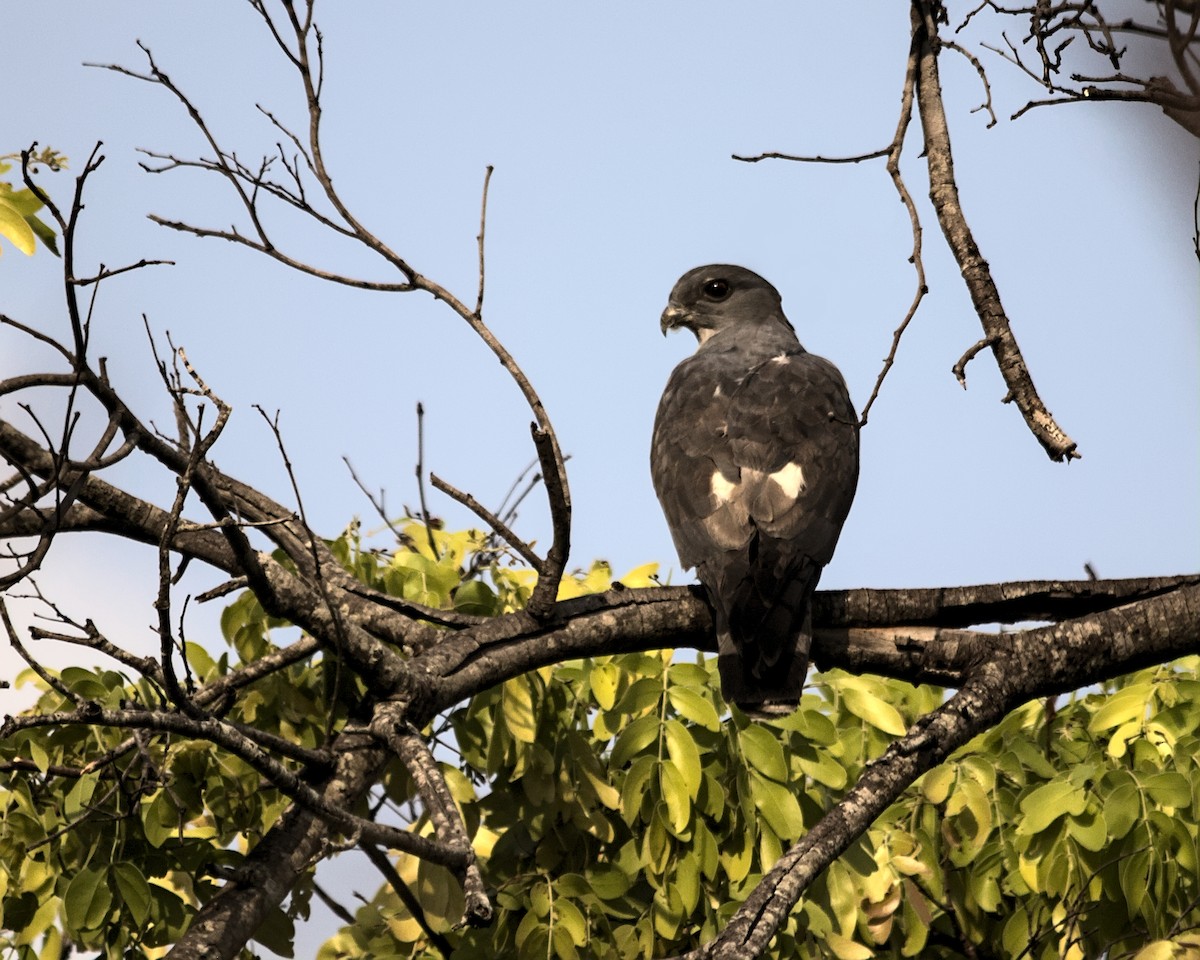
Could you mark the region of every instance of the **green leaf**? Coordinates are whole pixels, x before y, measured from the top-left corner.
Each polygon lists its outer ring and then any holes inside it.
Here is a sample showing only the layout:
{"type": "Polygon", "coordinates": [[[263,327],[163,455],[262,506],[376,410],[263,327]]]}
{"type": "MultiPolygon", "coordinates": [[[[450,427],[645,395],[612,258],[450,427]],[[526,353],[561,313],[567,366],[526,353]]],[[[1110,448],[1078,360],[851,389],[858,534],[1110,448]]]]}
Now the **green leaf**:
{"type": "Polygon", "coordinates": [[[1187,955],[1178,951],[1176,946],[1171,940],[1156,940],[1146,945],[1133,956],[1132,960],[1172,960],[1177,957],[1187,955]]]}
{"type": "Polygon", "coordinates": [[[33,255],[36,246],[34,231],[30,226],[17,208],[8,197],[0,196],[0,236],[7,238],[20,251],[28,255],[33,255]]]}
{"type": "Polygon", "coordinates": [[[934,804],[944,803],[956,778],[955,769],[949,765],[943,765],[927,772],[920,782],[921,788],[926,800],[934,804]]]}
{"type": "Polygon", "coordinates": [[[593,892],[603,900],[615,900],[625,895],[632,885],[633,881],[624,871],[615,866],[609,865],[599,865],[588,872],[587,878],[593,892]]]}
{"type": "Polygon", "coordinates": [[[756,724],[752,724],[738,733],[739,744],[744,756],[751,767],[770,779],[783,783],[788,781],[788,767],[781,744],[774,733],[765,727],[756,724]]]}
{"type": "Polygon", "coordinates": [[[692,795],[682,774],[673,763],[660,763],[658,768],[660,788],[666,805],[669,825],[673,833],[679,835],[685,832],[691,820],[692,810],[692,795]]]}
{"type": "Polygon", "coordinates": [[[535,743],[537,738],[537,727],[530,681],[527,677],[523,676],[507,680],[503,686],[502,710],[507,729],[517,741],[530,744],[535,743]]]}
{"type": "Polygon", "coordinates": [[[140,811],[146,838],[152,846],[159,847],[172,837],[178,835],[179,823],[179,813],[167,791],[160,789],[142,800],[140,811]]]}
{"type": "Polygon", "coordinates": [[[875,955],[871,949],[837,933],[831,931],[825,935],[825,940],[834,956],[840,960],[871,960],[875,955]]]}
{"type": "Polygon", "coordinates": [[[92,797],[97,784],[98,774],[86,774],[78,778],[67,793],[63,808],[65,814],[70,820],[78,817],[90,801],[92,797]]]}
{"type": "Polygon", "coordinates": [[[1136,914],[1143,902],[1148,891],[1148,883],[1150,864],[1150,850],[1144,848],[1135,850],[1129,855],[1123,858],[1119,866],[1119,880],[1121,889],[1124,894],[1131,916],[1136,914]]]}
{"type": "Polygon", "coordinates": [[[495,616],[499,611],[499,602],[496,594],[489,585],[479,580],[470,580],[456,587],[453,592],[453,603],[455,609],[466,614],[478,616],[495,616]]]}
{"type": "Polygon", "coordinates": [[[63,901],[65,920],[68,929],[74,932],[97,930],[105,923],[112,904],[112,891],[109,886],[108,870],[84,868],[72,878],[66,890],[63,901]]]}
{"type": "Polygon", "coordinates": [[[1039,833],[1064,814],[1079,815],[1086,809],[1086,796],[1083,789],[1065,780],[1053,780],[1034,789],[1019,802],[1023,817],[1017,822],[1016,831],[1018,835],[1027,836],[1039,833]]]}
{"type": "Polygon", "coordinates": [[[1142,802],[1140,790],[1130,778],[1126,780],[1107,792],[1104,804],[1104,816],[1107,821],[1109,831],[1115,840],[1127,835],[1132,826],[1140,820],[1142,815],[1142,802]]]}
{"type": "Polygon", "coordinates": [[[621,674],[619,667],[612,662],[594,665],[588,675],[591,691],[598,705],[604,710],[610,710],[614,707],[621,674]]]}
{"type": "Polygon", "coordinates": [[[643,755],[634,760],[627,773],[621,788],[621,805],[622,815],[627,825],[632,826],[640,817],[649,782],[654,773],[657,763],[656,758],[650,755],[643,755]]]}
{"type": "Polygon", "coordinates": [[[642,678],[637,680],[625,691],[615,709],[624,714],[637,714],[657,706],[663,691],[661,679],[657,678],[642,678]]]}
{"type": "Polygon", "coordinates": [[[294,945],[295,933],[293,921],[282,909],[275,907],[268,911],[262,923],[260,923],[254,933],[254,940],[281,957],[289,958],[294,957],[294,945]]]}
{"type": "Polygon", "coordinates": [[[717,710],[711,701],[689,687],[674,685],[668,688],[668,697],[672,706],[680,716],[712,732],[718,732],[721,726],[717,710]]]}
{"type": "Polygon", "coordinates": [[[464,902],[461,887],[445,867],[422,860],[418,863],[416,893],[430,925],[437,930],[449,930],[462,919],[464,902]]]}
{"type": "Polygon", "coordinates": [[[840,763],[825,749],[813,750],[807,743],[793,754],[803,773],[815,781],[835,790],[842,790],[848,782],[848,773],[845,767],[840,763]]]}
{"type": "Polygon", "coordinates": [[[124,862],[113,865],[112,875],[124,906],[139,928],[144,926],[150,914],[151,900],[151,889],[142,872],[135,863],[124,862]]]}
{"type": "Polygon", "coordinates": [[[664,733],[669,757],[681,775],[686,787],[689,797],[695,797],[700,787],[702,776],[702,772],[700,755],[694,739],[685,727],[678,720],[668,720],[664,725],[664,733]]]}
{"type": "Polygon", "coordinates": [[[1098,852],[1106,848],[1110,842],[1109,837],[1108,825],[1102,811],[1096,810],[1086,810],[1078,815],[1069,815],[1066,822],[1069,834],[1083,847],[1094,852],[1098,852]]]}
{"type": "Polygon", "coordinates": [[[752,798],[756,807],[763,818],[780,839],[789,841],[798,838],[804,831],[804,820],[796,797],[782,784],[766,778],[751,769],[750,776],[752,798]]]}
{"type": "Polygon", "coordinates": [[[647,715],[634,720],[618,735],[614,743],[610,763],[611,768],[620,768],[651,744],[657,741],[660,727],[657,715],[647,715]]]}
{"type": "Polygon", "coordinates": [[[1096,710],[1088,724],[1088,731],[1094,735],[1107,730],[1135,720],[1139,723],[1145,719],[1148,701],[1153,687],[1147,682],[1133,684],[1120,690],[1105,698],[1101,706],[1096,710]]]}
{"type": "Polygon", "coordinates": [[[799,733],[807,741],[814,744],[831,745],[838,741],[840,732],[830,718],[816,710],[803,708],[784,717],[772,721],[772,725],[778,729],[791,730],[799,733]]]}
{"type": "Polygon", "coordinates": [[[677,859],[674,876],[674,883],[685,914],[691,914],[695,909],[699,901],[701,891],[699,862],[695,855],[683,854],[677,859]]]}
{"type": "Polygon", "coordinates": [[[583,914],[571,900],[563,898],[556,898],[554,905],[556,916],[556,924],[566,929],[574,946],[584,946],[588,940],[588,926],[583,914]]]}
{"type": "Polygon", "coordinates": [[[907,727],[900,713],[895,707],[866,690],[853,686],[845,686],[841,692],[846,708],[853,714],[877,729],[894,736],[901,736],[906,733],[907,727]]]}
{"type": "Polygon", "coordinates": [[[741,883],[748,875],[753,859],[754,848],[753,835],[748,827],[745,831],[735,832],[720,844],[718,858],[730,882],[736,884],[741,883]]]}
{"type": "Polygon", "coordinates": [[[1007,956],[1017,957],[1029,947],[1030,934],[1029,919],[1024,907],[1018,907],[1005,923],[1001,935],[1001,941],[1007,956]]]}
{"type": "Polygon", "coordinates": [[[41,219],[36,216],[29,216],[25,219],[39,240],[41,240],[48,250],[56,256],[60,256],[57,244],[57,237],[53,229],[44,223],[41,219]]]}
{"type": "Polygon", "coordinates": [[[1157,803],[1163,806],[1178,809],[1187,807],[1191,804],[1192,792],[1189,782],[1184,776],[1176,771],[1164,771],[1141,779],[1142,786],[1157,803]]]}
{"type": "Polygon", "coordinates": [[[22,217],[27,219],[43,208],[43,203],[29,188],[14,189],[8,184],[0,184],[1,188],[8,188],[0,190],[0,200],[7,201],[22,217]]]}

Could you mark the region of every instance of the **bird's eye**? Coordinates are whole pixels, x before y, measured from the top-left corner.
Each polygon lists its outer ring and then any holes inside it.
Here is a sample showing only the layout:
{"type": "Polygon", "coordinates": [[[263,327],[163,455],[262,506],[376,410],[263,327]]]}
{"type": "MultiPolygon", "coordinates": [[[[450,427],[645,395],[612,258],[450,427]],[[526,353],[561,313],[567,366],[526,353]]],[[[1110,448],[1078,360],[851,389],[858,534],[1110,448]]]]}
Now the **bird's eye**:
{"type": "Polygon", "coordinates": [[[721,279],[712,279],[705,282],[702,288],[703,295],[710,300],[719,301],[726,299],[729,295],[731,291],[731,285],[727,280],[721,279]]]}

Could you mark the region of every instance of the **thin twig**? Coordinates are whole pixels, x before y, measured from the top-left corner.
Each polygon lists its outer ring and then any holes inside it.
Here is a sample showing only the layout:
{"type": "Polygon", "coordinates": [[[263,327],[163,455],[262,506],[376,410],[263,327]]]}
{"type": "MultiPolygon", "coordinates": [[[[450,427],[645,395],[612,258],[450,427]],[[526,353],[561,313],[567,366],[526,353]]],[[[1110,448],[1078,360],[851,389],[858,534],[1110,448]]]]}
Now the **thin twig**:
{"type": "Polygon", "coordinates": [[[83,707],[85,702],[83,698],[65,685],[56,677],[44,668],[36,659],[31,656],[22,643],[18,634],[12,622],[5,601],[0,597],[0,619],[3,623],[10,644],[17,653],[30,667],[49,688],[55,690],[68,701],[79,707],[83,707]]]}
{"type": "Polygon", "coordinates": [[[385,492],[381,489],[378,498],[366,487],[348,458],[343,456],[343,460],[351,474],[352,479],[371,504],[374,510],[394,536],[398,544],[404,543],[406,535],[395,525],[386,510],[385,492]]]}
{"type": "Polygon", "coordinates": [[[431,927],[418,899],[409,886],[402,878],[389,858],[382,850],[372,844],[362,843],[360,848],[384,878],[429,940],[432,946],[446,958],[450,958],[454,947],[443,935],[431,927]]]}
{"type": "Polygon", "coordinates": [[[767,159],[779,159],[797,162],[831,164],[859,163],[867,160],[881,158],[887,156],[892,147],[888,147],[862,154],[840,157],[828,157],[820,155],[796,155],[777,152],[766,152],[755,155],[746,155],[732,154],[732,159],[744,162],[754,163],[767,159]]]}
{"type": "Polygon", "coordinates": [[[1200,178],[1198,178],[1197,191],[1193,206],[1193,216],[1194,230],[1193,241],[1197,259],[1200,260],[1200,178]]]}
{"type": "Polygon", "coordinates": [[[871,392],[860,414],[860,427],[867,425],[870,410],[879,395],[882,386],[894,363],[901,340],[928,290],[922,254],[923,230],[915,203],[902,177],[900,161],[908,129],[912,117],[917,75],[918,51],[914,40],[910,47],[906,62],[905,77],[902,89],[901,109],[893,139],[888,148],[886,169],[909,216],[913,245],[909,260],[913,265],[916,276],[914,295],[906,312],[893,334],[891,345],[871,392]]]}
{"type": "Polygon", "coordinates": [[[485,240],[487,205],[490,181],[494,168],[490,163],[486,168],[481,200],[480,229],[477,237],[478,247],[478,265],[479,281],[477,299],[474,316],[481,316],[484,299],[485,281],[485,240]]]}
{"type": "Polygon", "coordinates": [[[428,546],[435,561],[440,561],[441,555],[436,543],[434,536],[431,516],[427,506],[424,481],[424,408],[422,403],[418,401],[416,408],[417,424],[417,459],[415,470],[422,521],[425,528],[428,546]]]}
{"type": "Polygon", "coordinates": [[[470,494],[460,490],[443,480],[435,474],[431,474],[430,479],[433,487],[471,510],[500,536],[507,543],[523,557],[530,566],[541,574],[546,568],[546,562],[542,560],[528,543],[519,537],[498,517],[480,503],[470,494]]]}
{"type": "Polygon", "coordinates": [[[986,337],[978,340],[975,344],[968,348],[954,365],[952,371],[964,391],[967,387],[965,367],[979,352],[993,344],[991,338],[986,337]]]}
{"type": "Polygon", "coordinates": [[[131,271],[154,265],[176,265],[174,260],[153,260],[144,259],[124,267],[107,270],[103,269],[94,276],[83,278],[68,278],[69,282],[81,287],[98,283],[103,280],[131,271]]]}

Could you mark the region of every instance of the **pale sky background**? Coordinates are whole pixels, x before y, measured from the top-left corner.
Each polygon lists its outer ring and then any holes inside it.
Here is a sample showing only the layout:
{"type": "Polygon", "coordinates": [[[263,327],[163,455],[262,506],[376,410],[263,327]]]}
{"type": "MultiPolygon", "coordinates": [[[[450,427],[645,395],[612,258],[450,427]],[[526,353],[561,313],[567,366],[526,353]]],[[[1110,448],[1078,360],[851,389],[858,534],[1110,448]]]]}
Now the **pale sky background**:
{"type": "MultiPolygon", "coordinates": [[[[661,339],[657,321],[675,279],[691,266],[718,261],[745,264],[774,282],[805,346],[839,364],[861,409],[914,290],[909,222],[880,161],[844,166],[733,162],[729,155],[776,151],[844,156],[884,147],[894,132],[908,41],[907,5],[891,2],[652,3],[356,3],[319,7],[326,42],[325,145],[335,181],[357,216],[421,271],[473,303],[480,190],[491,163],[486,319],[538,388],[570,459],[575,566],[607,558],[617,573],[655,559],[674,582],[684,582],[648,478],[647,449],[655,405],[672,366],[695,347],[690,335],[661,339]]],[[[949,369],[982,332],[928,202],[918,120],[912,126],[903,170],[922,211],[929,290],[862,436],[863,465],[857,500],[823,587],[933,586],[1034,578],[1081,578],[1087,561],[1105,578],[1194,572],[1200,565],[1200,296],[1192,233],[1200,145],[1149,105],[1083,104],[1036,109],[1014,123],[1007,116],[1042,92],[1015,68],[976,46],[1020,25],[980,17],[960,39],[985,57],[1001,122],[988,131],[975,69],[949,52],[941,67],[963,203],[1043,399],[1084,455],[1069,466],[1050,462],[1013,408],[989,353],[973,360],[964,393],[949,369]]],[[[138,146],[191,158],[211,152],[165,90],[82,65],[87,60],[145,68],[136,38],[193,98],[225,146],[249,162],[272,150],[278,136],[254,106],[258,102],[299,129],[304,105],[292,74],[245,2],[50,2],[7,4],[0,50],[7,85],[0,153],[39,141],[69,154],[73,171],[40,178],[62,205],[97,139],[108,159],[90,181],[79,246],[80,273],[154,257],[178,261],[104,283],[93,328],[94,355],[107,355],[112,380],[143,416],[169,428],[170,416],[141,325],[144,312],[160,343],[167,329],[235,415],[214,456],[223,469],[291,504],[291,490],[270,434],[252,404],[278,411],[311,522],[329,536],[371,510],[341,462],[346,455],[371,488],[386,487],[392,508],[415,503],[416,402],[426,405],[426,466],[493,506],[532,457],[527,412],[514,385],[461,321],[424,294],[366,294],[299,276],[245,249],[156,228],[147,212],[220,228],[246,220],[217,179],[186,171],[151,177],[138,169],[138,146]]],[[[77,618],[91,617],[114,640],[150,653],[155,551],[62,538],[39,582],[77,618]]],[[[66,336],[58,261],[43,250],[30,260],[6,245],[0,261],[0,310],[51,335],[66,336]]],[[[368,256],[283,214],[275,239],[311,262],[384,280],[400,279],[368,256]]],[[[0,375],[60,368],[46,351],[0,330],[0,375]]],[[[126,462],[108,478],[169,501],[174,484],[146,461],[126,462]]],[[[548,540],[544,497],[530,497],[517,525],[526,537],[548,540]]],[[[430,508],[456,528],[476,523],[465,511],[430,490],[430,508]]],[[[218,641],[214,609],[189,619],[193,639],[218,641]]],[[[38,650],[54,665],[79,661],[78,650],[38,650]]],[[[305,935],[297,956],[311,956],[328,923],[305,935]]],[[[0,713],[24,703],[20,692],[0,691],[0,713]]],[[[30,429],[10,397],[0,411],[30,429]]],[[[0,667],[10,678],[19,667],[6,649],[0,667]]],[[[192,575],[193,593],[218,580],[192,575]]]]}

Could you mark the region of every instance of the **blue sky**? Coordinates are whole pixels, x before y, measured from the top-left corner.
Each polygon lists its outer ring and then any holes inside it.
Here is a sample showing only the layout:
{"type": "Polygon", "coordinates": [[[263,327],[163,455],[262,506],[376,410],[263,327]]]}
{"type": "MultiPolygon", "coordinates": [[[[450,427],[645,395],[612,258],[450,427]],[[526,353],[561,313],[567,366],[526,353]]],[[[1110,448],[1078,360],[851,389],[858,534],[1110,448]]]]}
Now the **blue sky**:
{"type": "MultiPolygon", "coordinates": [[[[671,367],[694,347],[689,336],[660,337],[657,320],[677,276],[706,261],[742,262],[774,282],[804,345],[839,364],[861,408],[913,293],[909,223],[880,161],[844,166],[733,162],[729,155],[773,151],[851,155],[885,146],[895,127],[909,30],[905,5],[760,2],[737,9],[714,2],[576,4],[358,3],[320,7],[326,42],[325,144],[336,184],[358,216],[421,271],[466,299],[474,299],[479,202],[485,167],[491,165],[485,318],[538,387],[568,454],[575,513],[573,563],[607,558],[618,572],[657,559],[675,582],[683,581],[648,478],[647,449],[654,409],[671,367]]],[[[902,169],[922,211],[929,292],[865,429],[859,495],[824,586],[932,586],[1013,579],[1081,577],[1087,561],[1105,578],[1194,572],[1200,559],[1200,296],[1191,227],[1200,146],[1150,106],[1085,104],[1039,109],[1012,123],[1006,117],[1041,92],[1014,67],[983,51],[1001,122],[986,130],[978,78],[966,60],[947,54],[942,69],[962,199],[1043,399],[1084,455],[1069,466],[1049,462],[1020,419],[988,354],[971,363],[964,393],[949,369],[981,331],[927,200],[916,120],[902,169]]],[[[219,228],[244,219],[217,182],[187,170],[154,177],[139,170],[137,146],[191,158],[209,151],[166,91],[81,64],[91,60],[144,68],[136,38],[195,100],[226,147],[249,159],[273,150],[277,135],[254,106],[259,102],[298,129],[304,107],[291,75],[245,2],[80,3],[45,1],[7,8],[0,53],[8,83],[0,153],[38,141],[68,153],[76,173],[98,139],[108,160],[91,180],[80,246],[81,269],[160,257],[178,262],[116,278],[101,289],[92,337],[116,384],[148,419],[171,423],[140,320],[170,334],[236,413],[214,456],[225,470],[291,503],[289,483],[255,404],[278,411],[310,519],[326,534],[371,511],[347,473],[342,456],[395,507],[415,501],[415,403],[426,405],[426,466],[494,505],[532,457],[527,409],[499,366],[459,320],[424,294],[373,294],[319,283],[230,244],[174,234],[147,221],[147,212],[219,228]]],[[[82,540],[57,544],[42,587],[128,645],[151,652],[154,551],[82,540]]],[[[0,310],[51,333],[65,331],[57,261],[43,251],[29,260],[7,246],[0,260],[0,310]]],[[[276,220],[278,240],[314,263],[392,281],[384,265],[284,214],[276,220]]],[[[0,375],[52,362],[9,331],[0,331],[0,375]]],[[[124,464],[112,479],[165,499],[174,487],[147,464],[124,464]]],[[[545,503],[535,494],[520,515],[519,532],[546,541],[545,503]]],[[[475,521],[433,491],[430,507],[458,527],[475,521]]],[[[997,40],[1002,25],[979,18],[960,41],[997,40]]],[[[68,173],[41,179],[62,204],[70,197],[68,173]]],[[[190,621],[196,640],[210,630],[215,610],[190,621]]],[[[72,662],[75,651],[45,653],[50,663],[72,662]]],[[[216,582],[193,575],[194,592],[216,582]]],[[[0,710],[19,701],[0,690],[0,710]]]]}

